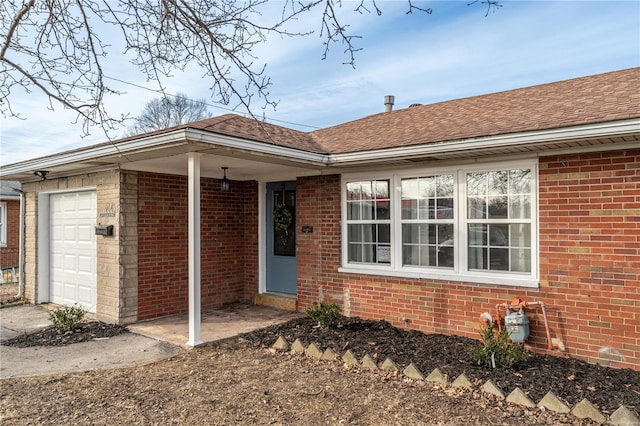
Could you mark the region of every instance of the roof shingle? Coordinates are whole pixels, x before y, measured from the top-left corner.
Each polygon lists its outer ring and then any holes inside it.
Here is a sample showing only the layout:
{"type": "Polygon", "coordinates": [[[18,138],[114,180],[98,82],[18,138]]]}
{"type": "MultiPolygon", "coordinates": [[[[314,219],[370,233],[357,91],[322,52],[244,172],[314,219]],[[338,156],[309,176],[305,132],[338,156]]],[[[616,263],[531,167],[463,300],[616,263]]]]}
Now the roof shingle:
{"type": "Polygon", "coordinates": [[[522,132],[613,121],[640,117],[640,67],[625,70],[496,93],[381,113],[332,127],[311,132],[313,139],[329,153],[345,153],[399,147],[522,132]]]}

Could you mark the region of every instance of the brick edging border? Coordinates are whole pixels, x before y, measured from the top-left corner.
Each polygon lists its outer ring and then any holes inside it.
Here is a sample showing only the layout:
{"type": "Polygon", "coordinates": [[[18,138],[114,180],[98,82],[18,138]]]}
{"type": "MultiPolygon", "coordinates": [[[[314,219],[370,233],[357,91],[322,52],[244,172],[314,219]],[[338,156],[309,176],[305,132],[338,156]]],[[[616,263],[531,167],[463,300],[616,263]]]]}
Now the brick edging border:
{"type": "MultiPolygon", "coordinates": [[[[456,379],[450,382],[448,376],[442,373],[439,368],[435,368],[426,378],[412,362],[402,370],[391,358],[387,358],[379,365],[367,354],[359,361],[349,349],[341,356],[328,348],[323,352],[315,342],[305,346],[298,338],[290,345],[281,335],[271,347],[271,351],[289,352],[324,361],[341,361],[345,364],[371,370],[381,370],[395,374],[401,374],[412,380],[422,380],[445,387],[450,386],[455,388],[472,390],[474,386],[464,373],[460,374],[456,379]]],[[[503,391],[491,380],[487,380],[482,386],[482,391],[495,396],[510,403],[530,408],[536,407],[563,414],[570,414],[579,419],[589,419],[601,424],[606,422],[611,425],[618,426],[640,426],[640,419],[638,415],[622,404],[608,419],[585,398],[578,403],[572,408],[550,391],[536,404],[522,390],[517,387],[506,397],[503,391]]]]}

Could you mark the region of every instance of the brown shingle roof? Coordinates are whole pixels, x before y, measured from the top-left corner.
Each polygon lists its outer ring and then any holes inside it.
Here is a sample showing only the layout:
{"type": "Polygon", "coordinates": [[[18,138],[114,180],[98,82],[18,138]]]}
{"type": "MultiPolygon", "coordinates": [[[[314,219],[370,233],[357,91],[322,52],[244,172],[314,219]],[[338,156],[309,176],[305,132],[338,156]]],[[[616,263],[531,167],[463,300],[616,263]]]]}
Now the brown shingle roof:
{"type": "Polygon", "coordinates": [[[328,153],[345,153],[416,145],[479,137],[613,121],[640,117],[640,67],[625,70],[530,87],[382,113],[332,127],[315,131],[310,134],[328,153]]]}

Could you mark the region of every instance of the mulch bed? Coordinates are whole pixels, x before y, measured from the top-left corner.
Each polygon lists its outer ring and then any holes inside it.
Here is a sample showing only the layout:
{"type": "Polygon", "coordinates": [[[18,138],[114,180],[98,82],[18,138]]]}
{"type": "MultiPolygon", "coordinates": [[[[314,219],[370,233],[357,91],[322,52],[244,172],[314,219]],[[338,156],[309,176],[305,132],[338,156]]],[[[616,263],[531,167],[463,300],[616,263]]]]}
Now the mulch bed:
{"type": "Polygon", "coordinates": [[[493,369],[477,365],[470,355],[470,349],[480,341],[458,336],[447,336],[439,334],[426,334],[413,330],[404,330],[391,326],[387,321],[369,321],[356,318],[343,318],[338,328],[320,328],[309,318],[301,318],[243,335],[248,342],[258,347],[271,347],[280,335],[291,344],[298,338],[306,345],[314,343],[322,350],[329,348],[342,355],[349,349],[360,360],[367,353],[380,364],[389,356],[402,370],[412,362],[425,376],[437,367],[452,380],[464,372],[471,381],[480,385],[490,378],[507,394],[517,387],[524,391],[537,404],[549,390],[572,406],[586,398],[605,415],[609,415],[622,405],[640,413],[640,372],[628,369],[617,369],[594,365],[576,359],[531,353],[528,359],[515,367],[493,369]]]}
{"type": "Polygon", "coordinates": [[[2,342],[2,345],[18,347],[51,346],[61,346],[93,340],[112,337],[130,331],[124,326],[96,321],[91,321],[93,322],[83,323],[72,332],[65,334],[61,334],[52,326],[46,328],[37,332],[18,336],[14,338],[2,342]]]}
{"type": "MultiPolygon", "coordinates": [[[[622,405],[636,412],[640,412],[640,372],[628,369],[616,369],[590,364],[574,359],[532,353],[526,361],[514,367],[492,369],[477,365],[470,355],[470,351],[479,341],[463,337],[437,334],[426,334],[413,330],[405,330],[394,327],[385,321],[372,321],[343,317],[337,328],[319,328],[314,321],[307,317],[244,334],[240,338],[257,348],[269,348],[281,336],[291,344],[298,338],[306,345],[314,342],[322,350],[329,348],[340,355],[350,349],[359,360],[367,354],[380,364],[389,356],[402,370],[412,362],[425,376],[437,367],[452,380],[464,372],[471,381],[479,385],[490,379],[507,394],[517,387],[524,391],[537,404],[549,390],[572,406],[586,398],[605,415],[609,415],[622,405]]],[[[39,346],[58,346],[111,337],[128,332],[127,327],[96,321],[83,324],[72,333],[61,335],[52,327],[5,341],[3,345],[22,347],[39,346]]]]}

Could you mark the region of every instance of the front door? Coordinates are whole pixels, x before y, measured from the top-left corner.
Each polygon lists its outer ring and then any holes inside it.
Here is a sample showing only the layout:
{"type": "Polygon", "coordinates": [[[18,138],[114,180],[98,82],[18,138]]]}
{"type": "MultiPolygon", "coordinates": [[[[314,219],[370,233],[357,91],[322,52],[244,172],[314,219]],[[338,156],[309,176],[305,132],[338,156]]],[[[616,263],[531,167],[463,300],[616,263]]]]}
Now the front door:
{"type": "Polygon", "coordinates": [[[292,294],[297,294],[296,230],[296,181],[267,183],[266,218],[266,292],[272,292],[292,294]]]}

